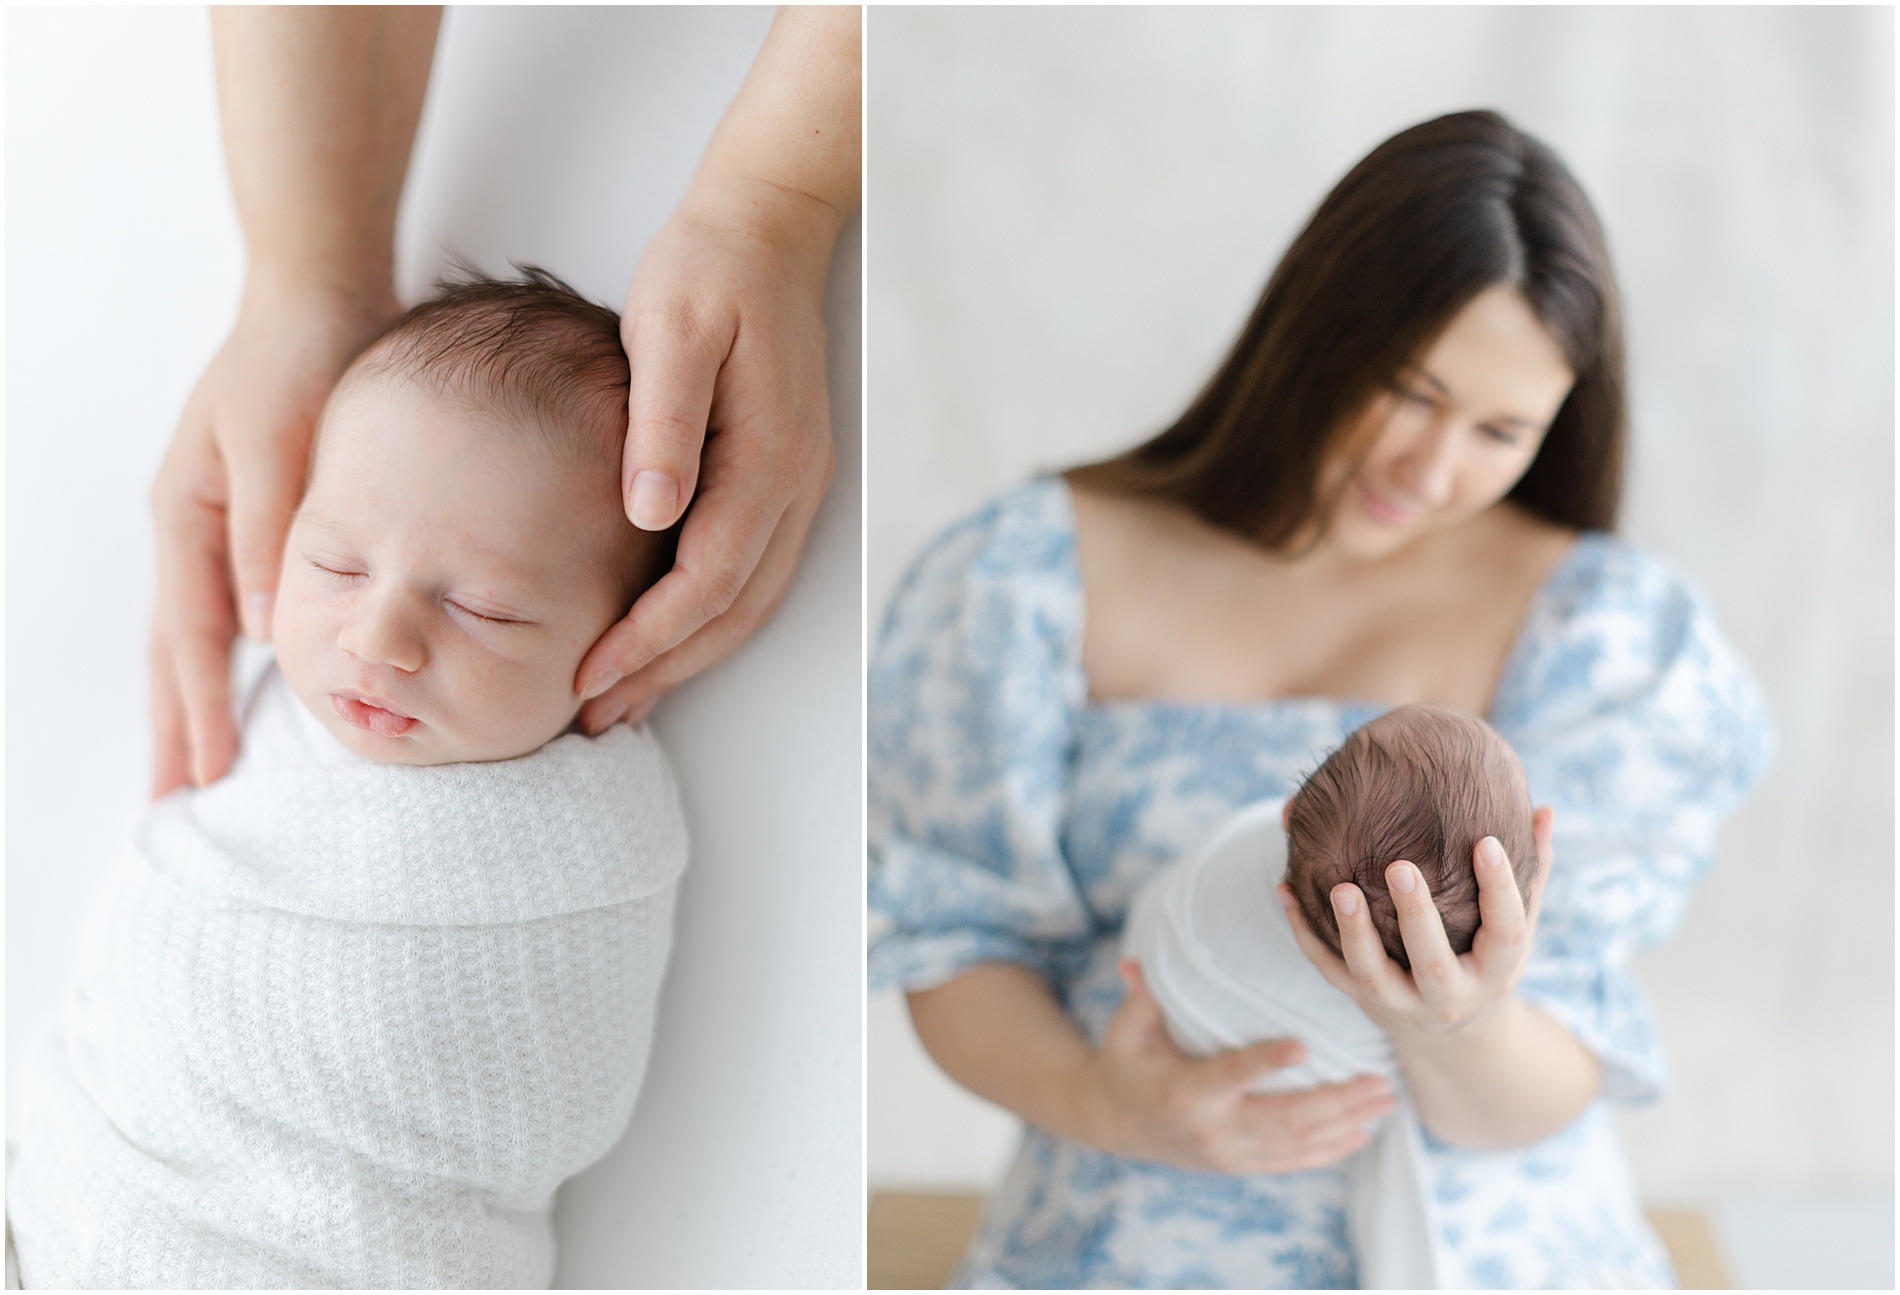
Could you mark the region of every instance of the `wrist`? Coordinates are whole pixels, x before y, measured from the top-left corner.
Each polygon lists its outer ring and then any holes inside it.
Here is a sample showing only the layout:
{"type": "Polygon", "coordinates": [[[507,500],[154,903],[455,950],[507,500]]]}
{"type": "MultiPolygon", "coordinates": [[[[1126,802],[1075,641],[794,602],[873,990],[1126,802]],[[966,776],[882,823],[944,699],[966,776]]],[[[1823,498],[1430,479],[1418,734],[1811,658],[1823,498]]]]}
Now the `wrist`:
{"type": "Polygon", "coordinates": [[[241,297],[242,311],[274,313],[290,312],[335,323],[355,331],[380,328],[401,312],[394,290],[392,268],[387,262],[362,264],[254,255],[249,259],[241,297]]]}
{"type": "Polygon", "coordinates": [[[715,230],[770,249],[774,256],[816,286],[822,286],[836,242],[849,213],[821,196],[776,179],[739,172],[713,170],[696,176],[675,214],[673,220],[715,230]]]}
{"type": "Polygon", "coordinates": [[[1050,1132],[1094,1148],[1108,1150],[1119,1144],[1114,1134],[1114,1103],[1103,1074],[1099,1051],[1090,1048],[1060,1074],[1051,1111],[1050,1132]]]}
{"type": "Polygon", "coordinates": [[[1447,1027],[1427,1027],[1391,1036],[1394,1048],[1401,1058],[1428,1064],[1466,1059],[1474,1055],[1499,1049],[1516,1033],[1521,1023],[1522,1003],[1512,994],[1488,1005],[1466,1020],[1447,1027]]]}

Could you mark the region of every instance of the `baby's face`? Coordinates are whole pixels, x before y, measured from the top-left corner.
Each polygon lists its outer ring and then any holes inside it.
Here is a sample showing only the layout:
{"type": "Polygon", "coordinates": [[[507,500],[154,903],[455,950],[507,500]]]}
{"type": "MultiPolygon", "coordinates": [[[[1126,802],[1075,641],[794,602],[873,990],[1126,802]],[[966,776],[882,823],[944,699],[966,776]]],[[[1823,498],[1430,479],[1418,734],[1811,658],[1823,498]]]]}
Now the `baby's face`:
{"type": "Polygon", "coordinates": [[[621,588],[605,555],[613,552],[613,526],[625,527],[613,471],[573,462],[542,444],[538,430],[511,428],[499,414],[480,413],[400,375],[349,378],[325,415],[313,476],[288,538],[272,626],[279,666],[298,697],[347,748],[371,760],[409,765],[498,760],[526,754],[563,732],[580,707],[572,685],[581,657],[620,613],[621,588]]]}

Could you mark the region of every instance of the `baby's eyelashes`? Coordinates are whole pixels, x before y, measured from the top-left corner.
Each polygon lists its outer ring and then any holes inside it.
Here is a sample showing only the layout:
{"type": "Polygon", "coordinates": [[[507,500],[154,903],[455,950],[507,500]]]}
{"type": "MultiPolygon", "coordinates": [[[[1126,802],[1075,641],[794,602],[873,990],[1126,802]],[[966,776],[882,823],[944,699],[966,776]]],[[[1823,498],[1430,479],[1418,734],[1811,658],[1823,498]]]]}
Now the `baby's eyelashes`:
{"type": "Polygon", "coordinates": [[[475,608],[453,600],[445,600],[445,605],[451,610],[490,624],[521,627],[532,626],[535,622],[498,613],[486,613],[475,608]]]}

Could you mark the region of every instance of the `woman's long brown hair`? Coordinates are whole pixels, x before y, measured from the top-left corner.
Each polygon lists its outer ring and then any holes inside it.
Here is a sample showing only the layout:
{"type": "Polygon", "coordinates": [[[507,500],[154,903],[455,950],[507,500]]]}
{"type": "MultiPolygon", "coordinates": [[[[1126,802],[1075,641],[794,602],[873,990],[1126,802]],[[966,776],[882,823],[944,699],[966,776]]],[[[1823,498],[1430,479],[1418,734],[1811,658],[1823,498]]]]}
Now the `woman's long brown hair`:
{"type": "Polygon", "coordinates": [[[1177,502],[1209,522],[1276,550],[1288,550],[1336,501],[1318,499],[1319,474],[1339,435],[1475,295],[1498,284],[1516,286],[1563,352],[1576,378],[1536,457],[1507,496],[1539,517],[1573,529],[1614,529],[1621,493],[1626,421],[1623,350],[1616,288],[1604,237],[1587,197],[1555,153],[1493,111],[1466,111],[1415,125],[1377,146],[1327,196],[1281,260],[1239,338],[1204,390],[1172,426],[1133,450],[1068,472],[1077,485],[1177,502]]]}

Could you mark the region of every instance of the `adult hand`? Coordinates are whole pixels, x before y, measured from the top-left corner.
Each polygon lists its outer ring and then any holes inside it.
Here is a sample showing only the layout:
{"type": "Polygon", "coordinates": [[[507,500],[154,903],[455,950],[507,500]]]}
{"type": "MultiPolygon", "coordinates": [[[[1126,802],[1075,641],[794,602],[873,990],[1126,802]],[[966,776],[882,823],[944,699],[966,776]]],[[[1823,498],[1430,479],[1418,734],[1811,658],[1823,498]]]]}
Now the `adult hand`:
{"type": "Polygon", "coordinates": [[[1544,806],[1533,813],[1533,835],[1539,862],[1527,903],[1518,889],[1510,862],[1494,837],[1486,837],[1474,847],[1474,865],[1479,890],[1480,924],[1470,952],[1454,956],[1422,874],[1410,861],[1394,861],[1386,874],[1411,969],[1410,974],[1387,955],[1369,915],[1363,893],[1354,883],[1342,883],[1330,891],[1344,955],[1335,954],[1313,932],[1285,884],[1278,892],[1301,948],[1328,981],[1354,999],[1366,1014],[1400,1045],[1408,1038],[1458,1033],[1493,1014],[1513,998],[1530,953],[1544,884],[1550,870],[1552,810],[1544,806]]]}
{"type": "Polygon", "coordinates": [[[283,544],[300,495],[316,418],[336,381],[355,353],[398,312],[394,298],[366,301],[342,292],[248,284],[237,322],[191,394],[151,491],[158,563],[158,587],[151,642],[151,694],[155,736],[153,795],[158,797],[187,784],[205,785],[227,772],[235,756],[238,736],[230,698],[230,658],[240,616],[248,637],[267,642],[283,544]]]}
{"type": "Polygon", "coordinates": [[[680,534],[675,564],[589,652],[577,672],[584,729],[594,734],[623,718],[638,722],[669,689],[730,654],[773,613],[784,596],[834,465],[826,380],[822,301],[837,213],[800,211],[808,200],[738,183],[685,206],[647,247],[630,289],[621,332],[631,366],[630,423],[621,480],[629,518],[645,530],[666,529],[693,502],[680,534]]]}
{"type": "Polygon", "coordinates": [[[576,673],[583,727],[592,734],[623,718],[638,721],[670,688],[729,654],[772,614],[784,596],[834,465],[826,387],[822,298],[834,243],[858,202],[862,12],[853,6],[781,7],[741,90],[714,134],[680,209],[645,250],[623,311],[623,339],[632,370],[622,485],[628,517],[645,530],[665,529],[685,514],[674,567],[589,651],[576,673]]]}
{"type": "Polygon", "coordinates": [[[1388,1085],[1374,1075],[1285,1095],[1249,1091],[1267,1073],[1303,1062],[1306,1049],[1294,1039],[1278,1039],[1203,1058],[1188,1057],[1167,1035],[1160,1010],[1134,961],[1120,966],[1130,990],[1087,1067],[1084,1081],[1094,1091],[1098,1111],[1096,1144],[1114,1153],[1198,1170],[1234,1174],[1290,1173],[1334,1163],[1367,1143],[1366,1124],[1394,1108],[1388,1085]]]}

